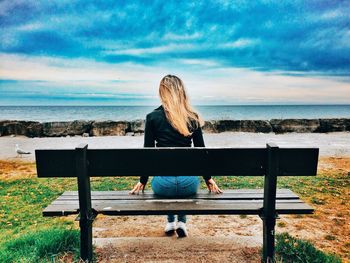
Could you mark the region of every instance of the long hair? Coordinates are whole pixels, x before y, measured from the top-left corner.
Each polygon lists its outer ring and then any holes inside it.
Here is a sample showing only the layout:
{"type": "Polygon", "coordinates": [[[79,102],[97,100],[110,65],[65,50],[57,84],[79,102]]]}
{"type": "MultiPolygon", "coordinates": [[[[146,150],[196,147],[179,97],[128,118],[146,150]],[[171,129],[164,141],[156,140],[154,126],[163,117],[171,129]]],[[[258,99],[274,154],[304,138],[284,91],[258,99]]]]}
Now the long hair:
{"type": "Polygon", "coordinates": [[[159,94],[167,119],[173,127],[180,133],[185,136],[191,135],[195,129],[204,125],[204,121],[195,111],[192,107],[187,96],[184,85],[181,79],[173,75],[167,75],[161,80],[159,88],[159,94]]]}

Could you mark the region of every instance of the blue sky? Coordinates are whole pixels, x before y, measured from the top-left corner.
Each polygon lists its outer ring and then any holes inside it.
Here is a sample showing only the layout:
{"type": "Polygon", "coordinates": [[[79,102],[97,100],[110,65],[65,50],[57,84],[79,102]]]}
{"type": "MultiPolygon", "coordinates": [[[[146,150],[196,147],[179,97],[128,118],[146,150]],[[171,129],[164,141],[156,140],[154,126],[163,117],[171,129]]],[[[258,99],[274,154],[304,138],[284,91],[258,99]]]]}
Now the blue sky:
{"type": "Polygon", "coordinates": [[[5,0],[0,2],[0,62],[0,105],[158,105],[158,83],[165,74],[175,74],[183,79],[193,104],[323,104],[350,103],[350,1],[137,1],[55,1],[5,0]]]}

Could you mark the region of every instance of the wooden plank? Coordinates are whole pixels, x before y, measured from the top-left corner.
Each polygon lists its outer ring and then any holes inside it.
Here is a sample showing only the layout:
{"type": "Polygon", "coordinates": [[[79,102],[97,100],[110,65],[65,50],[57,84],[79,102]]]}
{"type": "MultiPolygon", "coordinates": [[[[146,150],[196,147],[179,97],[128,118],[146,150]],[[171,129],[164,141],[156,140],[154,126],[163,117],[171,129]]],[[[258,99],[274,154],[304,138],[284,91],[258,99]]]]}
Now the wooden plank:
{"type": "MultiPolygon", "coordinates": [[[[189,199],[148,199],[146,200],[92,200],[92,205],[99,205],[104,204],[107,206],[111,206],[121,204],[132,204],[130,205],[138,204],[142,205],[145,202],[163,203],[180,202],[186,203],[191,202],[193,203],[198,202],[202,202],[204,201],[209,203],[213,202],[220,203],[237,203],[241,202],[248,203],[260,203],[263,201],[258,199],[244,200],[217,200],[189,199]]],[[[51,203],[51,205],[77,205],[79,208],[79,204],[78,200],[56,200],[51,203]]],[[[300,203],[304,202],[299,199],[281,199],[278,201],[282,202],[287,203],[300,203]]]]}
{"type": "MultiPolygon", "coordinates": [[[[184,198],[183,199],[189,198],[194,199],[201,199],[224,200],[242,200],[259,199],[263,199],[263,194],[251,194],[229,195],[215,195],[197,194],[197,195],[184,198]]],[[[137,195],[110,195],[112,196],[104,195],[92,196],[92,200],[137,200],[156,199],[163,198],[152,194],[141,194],[137,195]]],[[[299,197],[295,195],[279,194],[281,195],[277,195],[277,199],[299,199],[299,197]]],[[[78,196],[60,196],[55,200],[78,200],[78,196]]]]}
{"type": "MultiPolygon", "coordinates": [[[[185,175],[255,175],[260,176],[264,174],[265,154],[266,149],[262,148],[242,148],[238,149],[226,148],[179,147],[173,147],[167,148],[164,147],[160,148],[146,148],[106,149],[88,149],[89,171],[90,176],[123,176],[158,175],[183,175],[185,170],[185,175]],[[181,162],[181,166],[177,165],[181,162]]],[[[38,177],[70,177],[74,176],[71,166],[73,162],[69,159],[74,155],[68,150],[36,150],[36,162],[39,167],[38,172],[38,177]],[[66,162],[60,161],[56,164],[55,160],[63,160],[66,162]],[[62,166],[57,170],[58,163],[62,166]]]]}
{"type": "Polygon", "coordinates": [[[308,176],[317,174],[317,166],[319,154],[319,148],[279,148],[279,175],[284,176],[308,176]]]}
{"type": "MultiPolygon", "coordinates": [[[[249,194],[245,195],[241,194],[243,195],[229,195],[221,196],[221,197],[217,195],[199,195],[187,197],[187,198],[198,199],[205,199],[210,200],[208,199],[217,200],[242,200],[259,199],[263,199],[263,196],[260,194],[249,194]]],[[[145,194],[143,195],[136,195],[114,196],[101,195],[97,196],[92,196],[92,200],[141,200],[154,199],[161,198],[152,194],[145,194]]],[[[57,200],[78,200],[78,196],[61,196],[56,199],[57,200]]],[[[284,195],[279,195],[278,194],[277,199],[299,199],[299,197],[295,196],[286,195],[282,194],[284,195]]]]}
{"type": "MultiPolygon", "coordinates": [[[[224,189],[224,193],[221,195],[216,194],[208,192],[207,190],[201,189],[198,191],[198,195],[199,194],[218,196],[223,196],[231,194],[263,194],[263,189],[247,189],[241,188],[243,189],[224,189]]],[[[130,190],[119,190],[117,191],[91,191],[91,195],[93,196],[104,195],[108,195],[110,196],[115,195],[119,196],[120,195],[128,195],[129,191],[130,190]]],[[[296,195],[292,190],[284,188],[280,188],[282,189],[277,189],[277,194],[283,194],[296,195]]],[[[72,195],[77,196],[79,192],[75,191],[66,191],[60,196],[67,196],[72,195]]],[[[154,192],[150,190],[145,190],[143,194],[151,194],[154,192]]],[[[140,195],[142,195],[141,192],[140,195]]]]}
{"type": "MultiPolygon", "coordinates": [[[[196,175],[198,176],[209,175],[221,176],[225,175],[236,176],[240,175],[245,176],[263,176],[266,171],[266,148],[213,148],[191,147],[173,147],[167,148],[163,147],[161,148],[138,148],[116,149],[88,149],[89,173],[90,176],[129,176],[152,175],[156,176],[169,175],[196,175]]],[[[39,150],[35,150],[38,177],[75,177],[74,171],[74,150],[51,149],[39,150]]],[[[281,149],[281,156],[280,175],[315,175],[317,166],[318,148],[298,148],[288,149],[281,149]]]]}
{"type": "MultiPolygon", "coordinates": [[[[115,204],[111,206],[106,206],[106,204],[93,204],[93,208],[99,213],[111,215],[165,215],[169,213],[174,213],[183,212],[187,214],[232,214],[230,215],[239,214],[250,214],[255,215],[260,214],[263,205],[262,201],[258,202],[251,202],[239,201],[241,202],[226,201],[216,202],[218,201],[209,202],[206,199],[199,202],[144,202],[131,202],[115,204]]],[[[276,201],[276,211],[280,214],[305,214],[312,213],[313,209],[308,205],[302,202],[282,202],[276,201]]],[[[76,205],[49,205],[43,212],[44,216],[55,216],[66,215],[79,212],[76,209],[76,205]]]]}
{"type": "Polygon", "coordinates": [[[35,150],[36,168],[38,177],[76,177],[75,156],[75,149],[51,149],[49,150],[35,150]]]}
{"type": "Polygon", "coordinates": [[[42,211],[43,216],[65,216],[73,214],[78,214],[79,212],[77,207],[73,205],[74,206],[57,206],[49,205],[42,211]]]}
{"type": "Polygon", "coordinates": [[[199,148],[176,147],[172,148],[150,148],[134,150],[129,149],[94,150],[89,151],[89,160],[91,160],[90,170],[90,174],[94,176],[106,176],[115,175],[116,170],[119,175],[127,176],[130,175],[166,175],[170,176],[174,175],[196,175],[200,176],[207,175],[255,175],[260,176],[264,174],[265,152],[265,148],[243,148],[239,149],[225,148],[199,148]]]}
{"type": "MultiPolygon", "coordinates": [[[[239,199],[243,200],[256,199],[263,199],[263,193],[262,189],[239,189],[235,190],[227,190],[222,194],[217,194],[211,193],[206,190],[199,190],[195,196],[187,197],[185,198],[204,199],[213,199],[217,200],[226,199],[230,199],[234,200],[239,199]]],[[[128,195],[129,191],[92,191],[91,196],[92,200],[130,200],[141,199],[139,200],[162,198],[154,194],[153,191],[146,191],[137,195],[128,195]]],[[[288,189],[278,189],[277,194],[277,199],[300,199],[295,193],[288,189]]],[[[76,191],[66,191],[60,196],[55,200],[77,200],[78,196],[76,191]]]]}

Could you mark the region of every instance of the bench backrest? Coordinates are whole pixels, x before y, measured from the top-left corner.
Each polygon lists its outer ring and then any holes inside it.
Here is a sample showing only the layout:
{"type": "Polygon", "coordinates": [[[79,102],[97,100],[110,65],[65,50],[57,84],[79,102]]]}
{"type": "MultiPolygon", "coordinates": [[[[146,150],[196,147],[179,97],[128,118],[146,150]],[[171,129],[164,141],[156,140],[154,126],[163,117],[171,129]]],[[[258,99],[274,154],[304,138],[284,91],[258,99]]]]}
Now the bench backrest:
{"type": "Polygon", "coordinates": [[[81,145],[75,149],[44,149],[36,150],[35,153],[38,177],[77,177],[77,158],[83,150],[86,157],[87,173],[90,177],[95,176],[132,176],[149,175],[153,176],[166,175],[195,175],[200,176],[204,175],[221,176],[262,176],[266,175],[269,161],[269,152],[272,146],[275,148],[278,168],[277,176],[309,176],[316,175],[317,169],[318,154],[319,152],[318,148],[279,148],[271,144],[266,148],[202,148],[198,147],[188,148],[181,147],[169,148],[138,148],[116,149],[87,149],[87,145],[81,145]]]}

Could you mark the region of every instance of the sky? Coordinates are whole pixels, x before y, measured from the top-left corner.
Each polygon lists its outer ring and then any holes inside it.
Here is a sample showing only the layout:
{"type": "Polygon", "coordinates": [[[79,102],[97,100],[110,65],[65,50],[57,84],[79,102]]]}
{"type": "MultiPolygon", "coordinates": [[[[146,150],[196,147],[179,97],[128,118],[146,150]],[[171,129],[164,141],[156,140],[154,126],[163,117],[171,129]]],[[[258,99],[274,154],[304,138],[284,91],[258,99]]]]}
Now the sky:
{"type": "Polygon", "coordinates": [[[51,1],[29,0],[1,0],[0,8],[0,105],[159,105],[158,89],[161,78],[167,74],[178,75],[184,82],[191,101],[194,105],[290,104],[350,104],[350,1],[297,1],[242,1],[211,0],[203,1],[111,1],[63,0],[51,1]]]}

